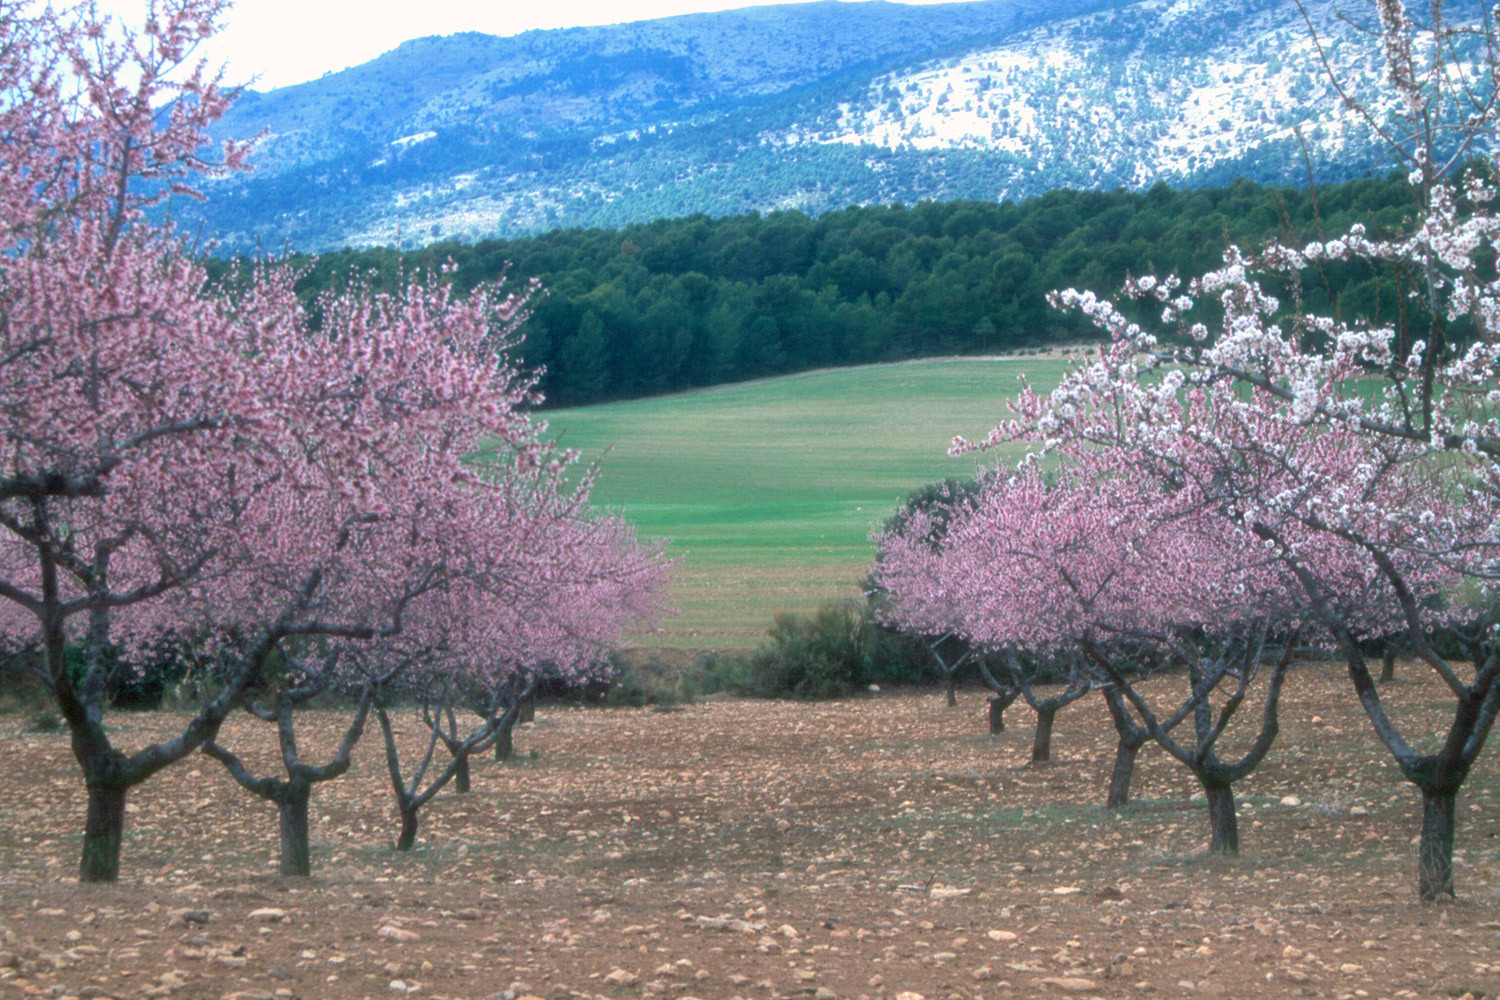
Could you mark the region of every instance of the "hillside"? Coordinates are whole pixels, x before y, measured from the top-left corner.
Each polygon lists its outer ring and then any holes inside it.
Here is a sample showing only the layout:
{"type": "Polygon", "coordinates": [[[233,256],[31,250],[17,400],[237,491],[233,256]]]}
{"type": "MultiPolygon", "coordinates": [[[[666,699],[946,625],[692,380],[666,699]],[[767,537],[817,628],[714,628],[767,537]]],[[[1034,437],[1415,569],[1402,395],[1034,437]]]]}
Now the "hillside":
{"type": "MultiPolygon", "coordinates": [[[[1074,286],[1110,295],[1128,274],[1199,275],[1221,263],[1227,241],[1248,248],[1363,223],[1372,234],[1398,232],[1414,201],[1404,175],[1306,189],[1262,187],[1242,180],[1228,186],[1177,190],[1159,184],[1146,192],[1060,190],[1017,202],[924,202],[910,209],[884,206],[848,208],[814,217],[793,211],[712,219],[699,215],[611,229],[561,229],[513,240],[445,241],[398,256],[385,249],[329,253],[305,260],[297,291],[311,304],[358,273],[379,282],[446,263],[460,292],[507,275],[512,281],[541,280],[545,293],[527,324],[521,349],[527,366],[544,370],[540,386],[550,405],[578,405],[833,366],[949,355],[980,355],[1050,346],[1098,336],[1087,320],[1049,307],[1047,292],[1074,286]]],[[[1404,299],[1399,272],[1346,265],[1326,268],[1302,299],[1311,306],[1378,320],[1404,299]]],[[[1210,308],[1197,318],[1213,322],[1210,308]]]]}
{"type": "Polygon", "coordinates": [[[672,599],[678,613],[643,645],[697,648],[756,646],[777,609],[809,610],[828,598],[855,597],[874,554],[869,535],[912,491],[931,481],[975,473],[975,458],[950,458],[945,451],[954,434],[982,435],[1004,414],[1004,401],[1018,390],[1023,371],[1039,389],[1054,387],[1066,364],[1055,357],[949,359],[826,370],[643,400],[547,413],[550,431],[563,445],[580,450],[585,462],[603,463],[593,500],[626,515],[643,536],[672,538],[670,554],[680,560],[672,599]]]}
{"type": "MultiPolygon", "coordinates": [[[[263,134],[256,174],[216,183],[207,207],[178,206],[179,217],[216,235],[227,250],[284,245],[307,249],[520,235],[566,225],[616,227],[661,217],[797,208],[806,211],[928,199],[1016,199],[1059,187],[1102,188],[1223,183],[1238,175],[1273,184],[1306,179],[1302,141],[1320,178],[1337,179],[1385,168],[1361,124],[1337,110],[1295,0],[1065,0],[995,0],[927,6],[822,1],[601,27],[531,32],[504,38],[474,34],[413,40],[372,62],[298,86],[245,95],[220,128],[223,135],[263,134]]],[[[1310,7],[1331,62],[1373,94],[1380,74],[1373,47],[1335,17],[1332,0],[1316,0],[1310,7]]]]}

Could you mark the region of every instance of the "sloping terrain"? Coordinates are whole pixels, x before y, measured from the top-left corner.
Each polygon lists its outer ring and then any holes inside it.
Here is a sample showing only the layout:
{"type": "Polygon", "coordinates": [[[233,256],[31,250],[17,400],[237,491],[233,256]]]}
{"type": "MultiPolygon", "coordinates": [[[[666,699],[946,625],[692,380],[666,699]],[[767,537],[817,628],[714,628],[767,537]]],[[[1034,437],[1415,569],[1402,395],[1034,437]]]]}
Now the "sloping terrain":
{"type": "MultiPolygon", "coordinates": [[[[282,246],[304,249],[520,234],[566,225],[615,226],[663,217],[795,208],[811,212],[862,204],[958,198],[1020,198],[1054,188],[1223,183],[1239,175],[1274,183],[1340,179],[1390,167],[1360,121],[1341,108],[1295,0],[1066,0],[996,0],[928,6],[824,1],[602,27],[530,32],[506,38],[472,34],[414,40],[369,63],[298,86],[245,96],[221,126],[222,135],[263,135],[256,174],[212,184],[207,207],[180,206],[179,218],[205,224],[227,250],[282,246]]],[[[1362,97],[1375,98],[1382,72],[1375,45],[1337,17],[1332,0],[1308,5],[1329,61],[1362,97]]]]}

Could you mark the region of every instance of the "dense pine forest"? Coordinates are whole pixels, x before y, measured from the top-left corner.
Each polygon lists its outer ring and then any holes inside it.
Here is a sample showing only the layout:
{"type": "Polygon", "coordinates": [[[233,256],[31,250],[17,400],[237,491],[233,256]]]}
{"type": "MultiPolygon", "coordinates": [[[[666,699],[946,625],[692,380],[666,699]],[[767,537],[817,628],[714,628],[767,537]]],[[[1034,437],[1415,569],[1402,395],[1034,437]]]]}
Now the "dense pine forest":
{"type": "MultiPolygon", "coordinates": [[[[1273,239],[1307,240],[1342,232],[1359,220],[1376,234],[1413,212],[1413,195],[1404,178],[1394,174],[1310,190],[1270,188],[1242,180],[1220,188],[1173,190],[1161,184],[1145,192],[1056,191],[1018,203],[962,201],[851,208],[814,217],[795,211],[716,218],[698,215],[619,229],[563,229],[528,238],[435,244],[413,251],[374,249],[291,259],[306,269],[298,291],[309,300],[355,273],[388,282],[397,274],[452,264],[452,278],[462,290],[506,273],[511,280],[539,279],[547,291],[526,328],[525,363],[546,368],[541,386],[549,405],[573,405],[654,394],[834,365],[1042,348],[1095,335],[1079,318],[1054,311],[1044,301],[1047,291],[1072,286],[1112,294],[1128,273],[1197,275],[1218,264],[1228,243],[1255,248],[1273,239]]],[[[1302,292],[1309,305],[1381,322],[1397,321],[1408,306],[1401,275],[1353,264],[1313,275],[1302,292]]]]}

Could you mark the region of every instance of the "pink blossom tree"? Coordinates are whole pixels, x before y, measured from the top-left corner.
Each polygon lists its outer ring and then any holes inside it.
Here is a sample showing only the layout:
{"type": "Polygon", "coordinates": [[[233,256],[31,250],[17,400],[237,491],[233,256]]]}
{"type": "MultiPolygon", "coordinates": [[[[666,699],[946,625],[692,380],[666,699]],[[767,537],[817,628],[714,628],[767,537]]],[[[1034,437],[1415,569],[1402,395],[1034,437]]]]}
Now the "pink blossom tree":
{"type": "Polygon", "coordinates": [[[475,515],[493,524],[505,519],[519,523],[529,543],[509,554],[487,553],[478,572],[423,605],[421,623],[383,656],[409,659],[417,642],[421,661],[407,676],[419,702],[418,715],[429,735],[424,752],[409,771],[403,768],[401,751],[386,705],[376,708],[401,827],[395,846],[402,851],[415,846],[420,810],[442,789],[461,776],[467,785],[470,757],[500,739],[508,740],[524,701],[540,679],[580,684],[609,673],[608,652],[622,642],[628,630],[652,625],[662,614],[671,567],[659,545],[642,545],[627,522],[591,512],[587,506],[588,481],[575,492],[564,492],[555,470],[544,477],[546,487],[530,491],[518,510],[475,510],[475,515]],[[479,719],[466,733],[456,720],[464,707],[479,719]],[[435,766],[435,750],[441,742],[448,754],[446,766],[435,766]]]}
{"type": "MultiPolygon", "coordinates": [[[[1229,854],[1239,849],[1232,787],[1262,763],[1277,736],[1279,699],[1295,637],[1311,616],[1296,576],[1252,533],[1221,524],[1208,467],[1184,459],[1157,479],[1143,478],[1125,450],[1070,448],[1053,485],[1028,466],[1015,476],[990,475],[974,511],[952,524],[936,554],[888,536],[880,563],[896,620],[929,628],[942,620],[993,649],[1086,652],[1120,738],[1107,803],[1116,808],[1126,801],[1135,757],[1149,737],[1190,770],[1205,790],[1212,831],[1210,850],[1229,854]],[[1145,646],[1185,664],[1186,691],[1163,711],[1153,706],[1138,682],[1139,664],[1121,665],[1120,653],[1135,661],[1145,646]],[[1259,680],[1264,709],[1243,753],[1233,761],[1220,756],[1231,723],[1259,680]],[[1261,669],[1267,635],[1282,634],[1283,651],[1266,677],[1261,669]],[[1190,719],[1189,740],[1178,739],[1173,731],[1190,719]]],[[[1361,581],[1374,574],[1371,560],[1343,546],[1319,553],[1317,538],[1299,530],[1295,537],[1307,560],[1341,581],[1341,602],[1349,619],[1373,624],[1387,622],[1391,611],[1361,581]]],[[[1288,486],[1282,467],[1265,462],[1262,474],[1288,486]]],[[[1324,441],[1320,455],[1348,454],[1336,441],[1324,441]]],[[[1039,733],[1049,720],[1039,711],[1039,733]]]]}
{"type": "Polygon", "coordinates": [[[249,361],[251,329],[228,304],[203,295],[204,275],[166,230],[141,223],[157,192],[183,191],[194,174],[238,166],[245,147],[229,146],[217,163],[202,158],[203,127],[221,114],[228,97],[191,55],[224,5],[213,0],[164,4],[141,31],[120,31],[85,8],[61,13],[13,3],[0,8],[0,189],[0,380],[7,462],[0,476],[0,591],[7,634],[38,649],[39,670],[66,721],[90,797],[80,875],[88,882],[116,877],[126,789],[196,749],[222,719],[249,673],[235,678],[176,738],[126,753],[112,745],[102,723],[105,638],[113,618],[197,577],[234,545],[234,519],[274,473],[256,458],[271,416],[261,397],[261,371],[249,361]],[[90,661],[76,684],[62,658],[70,634],[90,643],[90,661]]]}
{"type": "Polygon", "coordinates": [[[350,767],[352,750],[362,735],[379,683],[389,678],[368,677],[358,696],[356,711],[331,759],[325,764],[308,763],[300,752],[295,730],[295,714],[299,706],[326,692],[335,681],[342,649],[337,647],[322,657],[285,656],[287,675],[268,704],[260,705],[247,694],[239,703],[247,712],[275,726],[285,777],[255,775],[240,756],[221,746],[217,738],[208,740],[201,748],[205,754],[220,762],[242,788],[276,806],[279,823],[279,874],[286,876],[306,876],[311,874],[309,810],[313,787],[343,775],[350,767]]]}
{"type": "Polygon", "coordinates": [[[976,647],[1004,658],[1004,682],[984,667],[994,689],[1018,689],[1037,715],[1031,759],[1034,764],[1050,760],[1051,738],[1057,713],[1089,691],[1089,672],[1074,655],[1077,646],[1053,643],[1055,636],[1020,606],[1035,567],[1027,533],[1033,522],[1046,523],[1049,516],[1042,510],[1048,498],[1056,496],[1034,471],[1011,480],[994,477],[981,485],[977,504],[945,515],[942,531],[935,537],[929,514],[919,512],[881,537],[874,578],[888,596],[883,612],[887,620],[904,631],[925,635],[955,634],[976,647]],[[1037,677],[1060,660],[1067,664],[1065,690],[1043,698],[1038,694],[1037,677]]]}
{"type": "Polygon", "coordinates": [[[40,672],[67,722],[89,797],[80,873],[85,882],[117,878],[127,791],[215,738],[224,719],[275,656],[304,656],[317,646],[391,638],[423,600],[438,591],[502,572],[533,573],[543,524],[481,517],[509,497],[520,507],[554,485],[570,456],[554,454],[527,413],[534,383],[507,360],[532,288],[510,296],[488,287],[457,301],[441,275],[377,296],[356,285],[324,302],[316,330],[300,311],[287,270],[261,267],[232,292],[210,293],[204,274],[171,231],[145,217],[155,197],[189,193],[193,175],[239,166],[246,149],[231,145],[215,163],[201,157],[205,127],[222,113],[228,99],[190,54],[224,8],[218,0],[175,0],[157,5],[140,31],[118,28],[85,8],[64,13],[0,6],[7,42],[0,52],[0,390],[8,460],[0,478],[0,622],[11,639],[39,650],[40,672]],[[173,739],[128,751],[114,746],[104,724],[106,657],[112,647],[194,632],[225,636],[220,691],[173,739]],[[63,658],[69,642],[83,643],[89,664],[76,682],[63,658]],[[487,464],[467,460],[481,448],[498,457],[487,464]]]}
{"type": "Polygon", "coordinates": [[[1136,323],[1090,292],[1066,291],[1055,302],[1090,316],[1111,337],[1108,349],[1045,399],[1028,394],[1019,401],[1016,422],[997,429],[992,441],[1031,433],[1060,446],[1088,444],[1122,452],[1142,474],[1170,482],[1193,466],[1225,528],[1252,536],[1296,578],[1312,620],[1335,639],[1355,693],[1377,735],[1423,798],[1418,894],[1429,900],[1454,894],[1452,862],[1457,797],[1500,711],[1500,646],[1492,629],[1500,537],[1500,286],[1491,263],[1500,221],[1493,211],[1495,163],[1481,158],[1494,149],[1500,46],[1492,23],[1450,24],[1440,3],[1427,5],[1424,23],[1399,0],[1378,0],[1370,28],[1386,67],[1391,100],[1372,107],[1346,101],[1374,126],[1409,173],[1414,196],[1411,223],[1403,231],[1373,234],[1358,224],[1339,237],[1226,254],[1224,267],[1186,283],[1174,276],[1134,278],[1123,292],[1148,304],[1160,322],[1136,323]],[[1414,651],[1452,695],[1452,716],[1436,740],[1407,731],[1389,714],[1359,646],[1361,637],[1380,634],[1361,613],[1367,588],[1399,612],[1414,651]],[[1303,270],[1351,259],[1403,275],[1411,294],[1386,309],[1403,320],[1393,325],[1305,311],[1297,282],[1303,270]],[[1466,645],[1467,663],[1449,662],[1426,639],[1431,629],[1477,613],[1485,628],[1454,633],[1466,645]],[[1454,579],[1465,579],[1481,596],[1472,610],[1454,579]],[[1269,278],[1285,283],[1292,293],[1286,303],[1268,291],[1269,278]],[[1201,318],[1204,300],[1223,315],[1211,323],[1201,318]],[[1347,570],[1360,564],[1371,571],[1358,581],[1347,570]]]}

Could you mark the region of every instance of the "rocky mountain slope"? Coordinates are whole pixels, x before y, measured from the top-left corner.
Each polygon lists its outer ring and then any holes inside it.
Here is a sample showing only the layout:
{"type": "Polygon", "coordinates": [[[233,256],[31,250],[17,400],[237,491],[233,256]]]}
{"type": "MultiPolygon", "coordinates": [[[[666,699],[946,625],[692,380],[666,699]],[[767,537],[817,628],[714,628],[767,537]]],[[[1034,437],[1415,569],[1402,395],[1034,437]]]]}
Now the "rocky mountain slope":
{"type": "MultiPolygon", "coordinates": [[[[229,249],[290,245],[299,249],[519,234],[564,225],[619,225],[666,216],[798,209],[813,212],[852,204],[955,198],[1019,198],[1053,188],[1218,183],[1239,175],[1270,182],[1346,177],[1385,167],[1364,123],[1341,109],[1295,0],[995,0],[927,6],[821,1],[601,27],[529,32],[508,38],[467,34],[414,40],[369,63],[298,86],[245,95],[221,126],[224,135],[264,134],[253,175],[216,183],[208,205],[176,208],[229,249]]],[[[1335,15],[1331,0],[1315,0],[1308,8],[1328,60],[1366,95],[1378,90],[1378,51],[1335,15]]]]}

